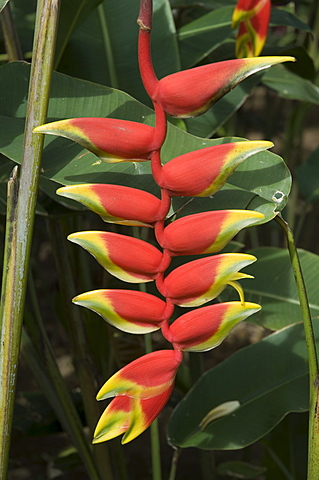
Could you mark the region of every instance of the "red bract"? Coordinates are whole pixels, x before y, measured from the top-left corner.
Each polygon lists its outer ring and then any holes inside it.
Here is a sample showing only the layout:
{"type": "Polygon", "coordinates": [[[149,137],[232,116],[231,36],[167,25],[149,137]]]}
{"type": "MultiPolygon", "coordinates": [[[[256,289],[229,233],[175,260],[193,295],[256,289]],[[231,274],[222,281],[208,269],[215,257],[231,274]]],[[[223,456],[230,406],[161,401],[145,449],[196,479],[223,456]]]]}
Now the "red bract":
{"type": "Polygon", "coordinates": [[[151,96],[152,100],[160,105],[169,115],[182,118],[194,117],[204,113],[215,103],[243,80],[252,74],[276,64],[288,61],[292,61],[293,57],[272,57],[250,58],[232,60],[201,66],[173,74],[163,78],[158,83],[156,88],[151,96]]]}
{"type": "Polygon", "coordinates": [[[166,303],[157,297],[144,292],[127,290],[111,289],[105,290],[99,290],[91,291],[77,296],[72,300],[75,304],[83,306],[92,310],[100,315],[111,324],[123,331],[130,333],[149,333],[159,329],[165,318],[166,303]]]}
{"type": "Polygon", "coordinates": [[[150,226],[157,221],[161,203],[159,199],[150,193],[140,190],[124,186],[108,184],[82,184],[80,185],[74,185],[63,187],[57,190],[57,194],[78,201],[102,217],[107,222],[127,225],[150,226]]]}
{"type": "Polygon", "coordinates": [[[33,130],[37,133],[44,133],[51,134],[68,138],[76,142],[96,155],[102,160],[108,163],[116,163],[126,161],[142,161],[149,160],[152,152],[160,147],[154,143],[154,128],[137,122],[107,118],[100,118],[79,118],[57,121],[37,127],[33,130]]]}
{"type": "Polygon", "coordinates": [[[260,310],[260,305],[247,302],[243,305],[239,302],[229,302],[203,307],[189,312],[181,316],[170,326],[171,340],[175,347],[183,351],[206,351],[218,346],[235,326],[240,322],[246,319],[247,317],[260,310]]]}
{"type": "Polygon", "coordinates": [[[144,241],[127,236],[108,232],[98,231],[86,231],[72,234],[68,236],[69,240],[80,245],[92,254],[103,267],[110,273],[123,281],[135,283],[146,282],[154,280],[161,272],[163,255],[157,248],[144,241]]]}
{"type": "Polygon", "coordinates": [[[216,253],[226,246],[229,242],[241,229],[260,221],[264,218],[263,214],[259,212],[246,210],[217,210],[219,211],[205,212],[187,216],[173,222],[164,229],[160,242],[161,246],[167,250],[171,256],[216,253]]]}
{"type": "Polygon", "coordinates": [[[225,288],[228,285],[236,286],[236,281],[242,278],[252,278],[244,273],[237,273],[241,269],[257,260],[253,255],[229,253],[231,254],[222,254],[196,260],[187,263],[175,269],[165,278],[160,290],[161,292],[171,303],[185,307],[201,305],[217,297],[225,288]]]}
{"type": "Polygon", "coordinates": [[[179,351],[173,350],[160,350],[143,356],[132,362],[113,375],[102,387],[97,395],[97,399],[100,400],[119,395],[124,395],[134,398],[141,398],[145,399],[154,397],[164,392],[173,384],[176,373],[182,359],[182,355],[179,351]]]}
{"type": "Polygon", "coordinates": [[[233,14],[232,23],[232,28],[239,26],[236,43],[236,54],[237,58],[251,57],[255,57],[259,56],[265,43],[268,31],[271,9],[271,0],[239,0],[233,14]]]}
{"type": "Polygon", "coordinates": [[[271,142],[263,141],[247,141],[245,142],[237,142],[217,145],[188,153],[175,158],[164,165],[162,171],[162,178],[157,181],[162,188],[166,189],[170,196],[201,196],[203,197],[212,195],[223,187],[228,178],[234,171],[239,164],[251,155],[274,146],[271,142]]]}
{"type": "Polygon", "coordinates": [[[145,399],[136,398],[132,398],[125,396],[120,396],[113,399],[102,415],[97,425],[94,433],[93,444],[103,442],[114,438],[124,433],[121,444],[125,444],[131,441],[146,430],[163,408],[167,402],[173,390],[174,385],[172,385],[162,393],[154,397],[145,399]]]}

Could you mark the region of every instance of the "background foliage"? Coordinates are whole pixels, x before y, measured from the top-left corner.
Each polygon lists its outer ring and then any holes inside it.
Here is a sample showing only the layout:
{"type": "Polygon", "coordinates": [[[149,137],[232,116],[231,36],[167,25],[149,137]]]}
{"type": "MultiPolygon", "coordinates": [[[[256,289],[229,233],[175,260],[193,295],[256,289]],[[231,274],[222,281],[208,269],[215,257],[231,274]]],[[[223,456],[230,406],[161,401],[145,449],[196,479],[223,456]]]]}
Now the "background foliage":
{"type": "MultiPolygon", "coordinates": [[[[308,382],[306,352],[297,293],[283,236],[276,222],[271,222],[243,232],[230,247],[233,251],[244,249],[257,256],[258,261],[246,270],[256,278],[244,284],[247,300],[261,303],[263,308],[253,321],[236,330],[223,346],[199,359],[191,354],[178,377],[176,391],[162,418],[162,448],[166,479],[173,450],[166,445],[165,429],[168,424],[167,441],[175,448],[196,447],[200,449],[181,456],[176,478],[192,478],[200,463],[201,478],[227,478],[304,479],[306,466],[306,424],[304,412],[308,409],[308,382]],[[230,400],[240,401],[240,407],[232,414],[213,421],[202,431],[198,425],[215,406],[230,400]]],[[[66,139],[48,137],[45,142],[29,290],[25,315],[26,329],[22,338],[21,376],[17,395],[10,479],[17,479],[22,465],[29,469],[24,478],[56,478],[88,478],[81,459],[69,442],[71,427],[64,418],[51,370],[58,365],[83,424],[91,426],[85,392],[79,393],[79,362],[85,361],[92,378],[93,391],[115,370],[140,354],[144,347],[136,337],[116,332],[94,315],[70,304],[74,294],[102,285],[115,288],[118,282],[102,273],[85,254],[66,244],[65,235],[77,230],[110,228],[76,204],[54,194],[59,185],[94,182],[127,185],[157,193],[148,164],[97,164],[96,157],[66,139]],[[82,350],[78,346],[79,338],[74,330],[80,322],[86,338],[82,350]],[[29,441],[35,446],[29,459],[20,453],[29,441]]],[[[245,161],[215,198],[174,199],[171,215],[181,216],[202,211],[223,208],[247,208],[262,211],[269,222],[280,210],[294,230],[298,241],[313,320],[317,320],[319,308],[316,279],[319,265],[317,241],[319,176],[318,117],[319,92],[318,81],[318,2],[301,1],[273,7],[270,33],[263,55],[294,55],[298,59],[294,65],[278,66],[244,81],[200,118],[171,123],[163,152],[165,162],[179,154],[239,137],[274,140],[276,153],[263,152],[245,161]]],[[[54,73],[51,89],[48,120],[87,116],[107,116],[153,124],[154,117],[139,77],[137,61],[137,31],[138,1],[96,0],[64,0],[61,7],[54,73]]],[[[154,0],[153,60],[158,77],[200,64],[234,58],[234,34],[230,25],[235,1],[204,0],[199,4],[190,1],[154,0]]],[[[36,1],[9,0],[23,55],[23,62],[8,63],[4,45],[0,43],[0,153],[0,213],[4,216],[6,208],[6,184],[13,165],[21,163],[29,76],[36,1]]],[[[148,460],[139,456],[149,443],[148,432],[124,449],[128,468],[126,472],[117,438],[101,448],[112,455],[114,478],[150,478],[148,460]],[[133,474],[136,463],[143,473],[133,474]]],[[[154,334],[154,347],[160,347],[163,341],[154,334]]],[[[226,290],[222,300],[230,299],[231,292],[226,290]]]]}

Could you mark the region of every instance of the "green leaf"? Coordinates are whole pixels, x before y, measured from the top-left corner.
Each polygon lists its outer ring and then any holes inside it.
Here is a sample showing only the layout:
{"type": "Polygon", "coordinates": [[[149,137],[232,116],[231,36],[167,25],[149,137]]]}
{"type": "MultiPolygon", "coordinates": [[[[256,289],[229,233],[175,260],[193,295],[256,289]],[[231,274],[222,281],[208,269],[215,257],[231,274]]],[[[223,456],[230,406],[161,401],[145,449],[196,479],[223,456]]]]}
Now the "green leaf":
{"type": "MultiPolygon", "coordinates": [[[[266,215],[266,220],[272,219],[276,212],[284,207],[289,193],[291,181],[289,171],[280,157],[266,151],[245,160],[230,178],[228,184],[212,198],[178,199],[173,201],[174,211],[187,204],[187,208],[182,210],[182,214],[221,208],[246,208],[259,210],[266,215]],[[276,192],[282,192],[280,199],[276,199],[276,192]]],[[[48,135],[45,142],[43,165],[43,176],[63,185],[78,183],[111,183],[130,186],[159,194],[159,189],[152,178],[149,162],[113,164],[101,163],[97,165],[97,158],[78,145],[68,140],[48,135]]],[[[48,115],[50,121],[66,118],[89,116],[107,116],[154,124],[154,112],[125,93],[61,74],[55,73],[52,80],[51,96],[48,115]]],[[[0,104],[0,152],[19,164],[21,157],[29,70],[29,66],[23,63],[13,63],[0,68],[0,91],[5,92],[10,90],[13,94],[4,98],[0,104]]],[[[241,140],[236,138],[222,138],[211,140],[194,137],[174,126],[169,124],[167,137],[162,150],[162,158],[164,162],[184,153],[217,144],[241,140]]]]}
{"type": "Polygon", "coordinates": [[[265,73],[262,79],[263,83],[270,88],[278,92],[282,97],[290,99],[308,102],[319,105],[319,87],[308,80],[302,78],[286,69],[282,66],[276,66],[265,73]]]}
{"type": "Polygon", "coordinates": [[[5,6],[9,1],[10,0],[0,0],[0,12],[2,11],[5,6]]]}
{"type": "MultiPolygon", "coordinates": [[[[245,273],[249,273],[255,277],[254,279],[246,282],[244,286],[246,300],[256,302],[262,304],[262,310],[251,319],[251,321],[260,324],[269,329],[276,330],[295,323],[301,322],[302,318],[296,286],[288,251],[284,249],[269,247],[252,250],[249,252],[257,257],[257,262],[245,269],[245,273]]],[[[319,256],[303,250],[299,250],[300,260],[306,285],[312,318],[317,319],[319,315],[319,301],[318,294],[317,277],[319,269],[319,256]]]]}
{"type": "MultiPolygon", "coordinates": [[[[308,393],[309,387],[306,344],[302,325],[293,325],[271,335],[256,344],[244,348],[204,374],[175,409],[170,419],[168,427],[168,442],[175,447],[196,447],[206,449],[230,450],[243,448],[255,442],[264,436],[278,424],[282,418],[290,412],[302,412],[308,409],[308,393]],[[211,423],[202,431],[199,425],[210,410],[225,402],[238,400],[241,406],[234,412],[211,423]]],[[[317,341],[319,336],[319,326],[315,325],[317,341]]]]}
{"type": "MultiPolygon", "coordinates": [[[[139,2],[126,2],[125,5],[117,0],[105,0],[77,29],[72,36],[60,64],[60,70],[64,73],[91,81],[118,88],[126,92],[145,103],[150,102],[140,79],[138,64],[137,46],[139,30],[136,21],[139,10],[139,2]]],[[[175,29],[171,9],[167,0],[158,0],[154,5],[154,12],[152,36],[152,49],[154,65],[158,76],[162,77],[180,69],[180,63],[175,29]],[[166,55],[162,55],[163,50],[170,53],[166,55]]]]}
{"type": "Polygon", "coordinates": [[[180,28],[178,32],[178,37],[182,64],[183,68],[188,68],[196,64],[206,57],[224,41],[232,35],[231,23],[232,19],[232,15],[234,8],[233,6],[227,6],[208,13],[180,28]]]}
{"type": "Polygon", "coordinates": [[[306,162],[297,168],[295,173],[301,193],[308,203],[315,202],[319,197],[319,148],[317,148],[309,157],[306,162]]]}
{"type": "Polygon", "coordinates": [[[267,468],[255,465],[240,461],[233,461],[229,462],[226,462],[217,466],[217,473],[220,475],[230,477],[234,479],[250,479],[255,478],[260,475],[266,472],[267,468]]]}
{"type": "MultiPolygon", "coordinates": [[[[59,19],[59,23],[57,35],[56,50],[56,63],[58,63],[69,39],[74,30],[103,0],[62,0],[61,5],[59,19]]],[[[79,60],[79,55],[77,55],[77,60],[79,60]]]]}
{"type": "Polygon", "coordinates": [[[286,10],[282,9],[272,8],[270,22],[270,26],[289,26],[297,29],[306,31],[310,33],[312,32],[311,28],[299,18],[286,10]]]}

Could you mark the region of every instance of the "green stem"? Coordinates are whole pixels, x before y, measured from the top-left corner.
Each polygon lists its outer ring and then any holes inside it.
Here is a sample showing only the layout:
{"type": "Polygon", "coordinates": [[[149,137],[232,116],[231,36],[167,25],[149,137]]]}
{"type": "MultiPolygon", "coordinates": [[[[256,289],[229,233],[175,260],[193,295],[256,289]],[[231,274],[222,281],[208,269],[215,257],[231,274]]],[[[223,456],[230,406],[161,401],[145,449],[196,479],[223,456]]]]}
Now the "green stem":
{"type": "Polygon", "coordinates": [[[97,8],[98,15],[101,28],[102,35],[108,68],[110,76],[111,87],[115,88],[119,88],[118,78],[117,75],[114,57],[113,54],[109,31],[105,15],[105,12],[103,4],[100,4],[97,8]]]}
{"type": "MultiPolygon", "coordinates": [[[[33,61],[31,69],[27,112],[19,191],[14,216],[14,234],[11,239],[7,236],[8,241],[5,246],[7,254],[7,262],[4,266],[3,285],[1,296],[0,322],[3,327],[0,334],[0,343],[1,347],[0,364],[0,478],[4,480],[7,476],[8,460],[10,443],[17,369],[27,281],[27,274],[29,263],[39,177],[43,145],[43,136],[33,134],[33,130],[38,124],[45,123],[48,104],[57,27],[60,0],[39,0],[37,10],[33,61]]],[[[11,228],[8,222],[7,229],[11,228]]]]}
{"type": "Polygon", "coordinates": [[[310,409],[309,413],[308,462],[308,480],[318,480],[319,476],[319,403],[318,361],[317,356],[315,339],[307,294],[298,253],[295,244],[293,234],[287,222],[281,216],[277,216],[276,220],[283,229],[286,235],[289,253],[294,274],[302,313],[308,356],[310,384],[310,409]]]}
{"type": "Polygon", "coordinates": [[[178,460],[182,450],[180,449],[175,449],[173,455],[171,464],[171,468],[169,476],[169,480],[175,480],[177,468],[178,460]]]}
{"type": "Polygon", "coordinates": [[[16,30],[13,21],[10,4],[8,3],[3,9],[0,15],[1,25],[3,33],[4,41],[6,50],[8,57],[9,62],[23,59],[22,51],[16,30]]]}

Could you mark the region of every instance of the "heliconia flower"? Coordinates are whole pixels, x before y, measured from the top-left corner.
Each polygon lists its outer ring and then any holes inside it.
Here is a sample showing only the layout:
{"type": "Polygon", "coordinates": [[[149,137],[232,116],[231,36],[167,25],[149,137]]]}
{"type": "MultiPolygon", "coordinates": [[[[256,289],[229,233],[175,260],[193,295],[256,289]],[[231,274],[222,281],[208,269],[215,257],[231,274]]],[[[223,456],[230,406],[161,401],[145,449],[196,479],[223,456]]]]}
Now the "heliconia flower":
{"type": "Polygon", "coordinates": [[[100,400],[119,395],[124,395],[129,397],[146,399],[158,396],[170,388],[174,381],[177,370],[182,360],[182,356],[181,352],[174,350],[160,350],[145,355],[135,360],[121,369],[110,378],[102,387],[97,395],[97,400],[100,400]]]}
{"type": "Polygon", "coordinates": [[[145,399],[141,398],[132,398],[125,396],[119,396],[113,399],[102,415],[97,425],[94,433],[93,444],[100,443],[112,439],[125,432],[121,443],[125,444],[131,441],[146,430],[164,407],[168,400],[175,385],[172,385],[162,393],[154,397],[145,399]]]}
{"type": "Polygon", "coordinates": [[[69,240],[80,245],[93,255],[96,259],[109,273],[126,282],[137,283],[152,281],[158,276],[163,256],[162,252],[147,242],[128,236],[110,232],[96,231],[85,231],[72,234],[68,236],[69,240]]]}
{"type": "Polygon", "coordinates": [[[193,310],[177,318],[170,327],[173,346],[183,351],[206,351],[216,347],[220,344],[234,327],[240,322],[261,309],[260,305],[247,302],[243,305],[239,302],[226,302],[212,305],[193,310]]]}
{"type": "Polygon", "coordinates": [[[182,118],[194,117],[202,114],[208,110],[213,103],[215,103],[243,80],[254,73],[276,64],[288,61],[294,61],[294,58],[289,56],[279,56],[275,57],[266,57],[229,60],[201,66],[175,73],[165,77],[158,81],[149,93],[153,101],[158,103],[169,115],[182,118]]]}
{"type": "Polygon", "coordinates": [[[250,57],[255,57],[259,56],[265,43],[268,31],[271,9],[271,0],[239,0],[234,11],[232,21],[232,28],[239,26],[236,43],[236,54],[237,58],[250,57]]]}
{"type": "Polygon", "coordinates": [[[217,252],[226,246],[229,242],[241,229],[254,224],[260,221],[264,218],[263,214],[259,212],[246,210],[219,210],[200,213],[183,217],[169,224],[164,230],[160,243],[162,247],[167,250],[171,256],[213,253],[217,252]]]}
{"type": "Polygon", "coordinates": [[[143,334],[158,330],[165,319],[166,302],[153,295],[139,291],[114,289],[102,289],[84,293],[77,296],[73,299],[73,303],[87,308],[101,315],[107,322],[121,330],[130,333],[138,333],[143,334]]]}
{"type": "Polygon", "coordinates": [[[173,304],[185,307],[198,306],[203,304],[215,298],[229,285],[233,286],[238,292],[240,296],[242,304],[244,304],[243,292],[241,286],[236,281],[245,278],[254,278],[249,275],[242,273],[238,273],[240,269],[256,261],[256,257],[248,254],[234,253],[216,255],[211,257],[203,258],[189,262],[171,271],[164,280],[163,285],[159,287],[161,294],[167,298],[173,304]]]}
{"type": "Polygon", "coordinates": [[[104,221],[112,223],[127,225],[150,226],[158,220],[157,215],[161,205],[160,199],[145,191],[129,187],[110,184],[81,184],[62,187],[57,190],[56,194],[78,201],[102,217],[104,221]]]}
{"type": "Polygon", "coordinates": [[[165,164],[162,170],[161,178],[157,179],[160,187],[166,189],[170,196],[198,196],[203,197],[212,195],[223,187],[228,178],[234,171],[238,165],[248,157],[263,150],[273,147],[272,142],[266,141],[243,141],[216,145],[198,150],[176,157],[165,164]]]}
{"type": "Polygon", "coordinates": [[[58,121],[39,126],[34,129],[34,133],[42,133],[51,134],[64,137],[72,140],[95,154],[102,160],[108,163],[114,163],[130,161],[142,161],[149,160],[152,152],[160,147],[154,140],[154,128],[141,123],[131,121],[108,118],[100,118],[77,118],[58,121]]]}

